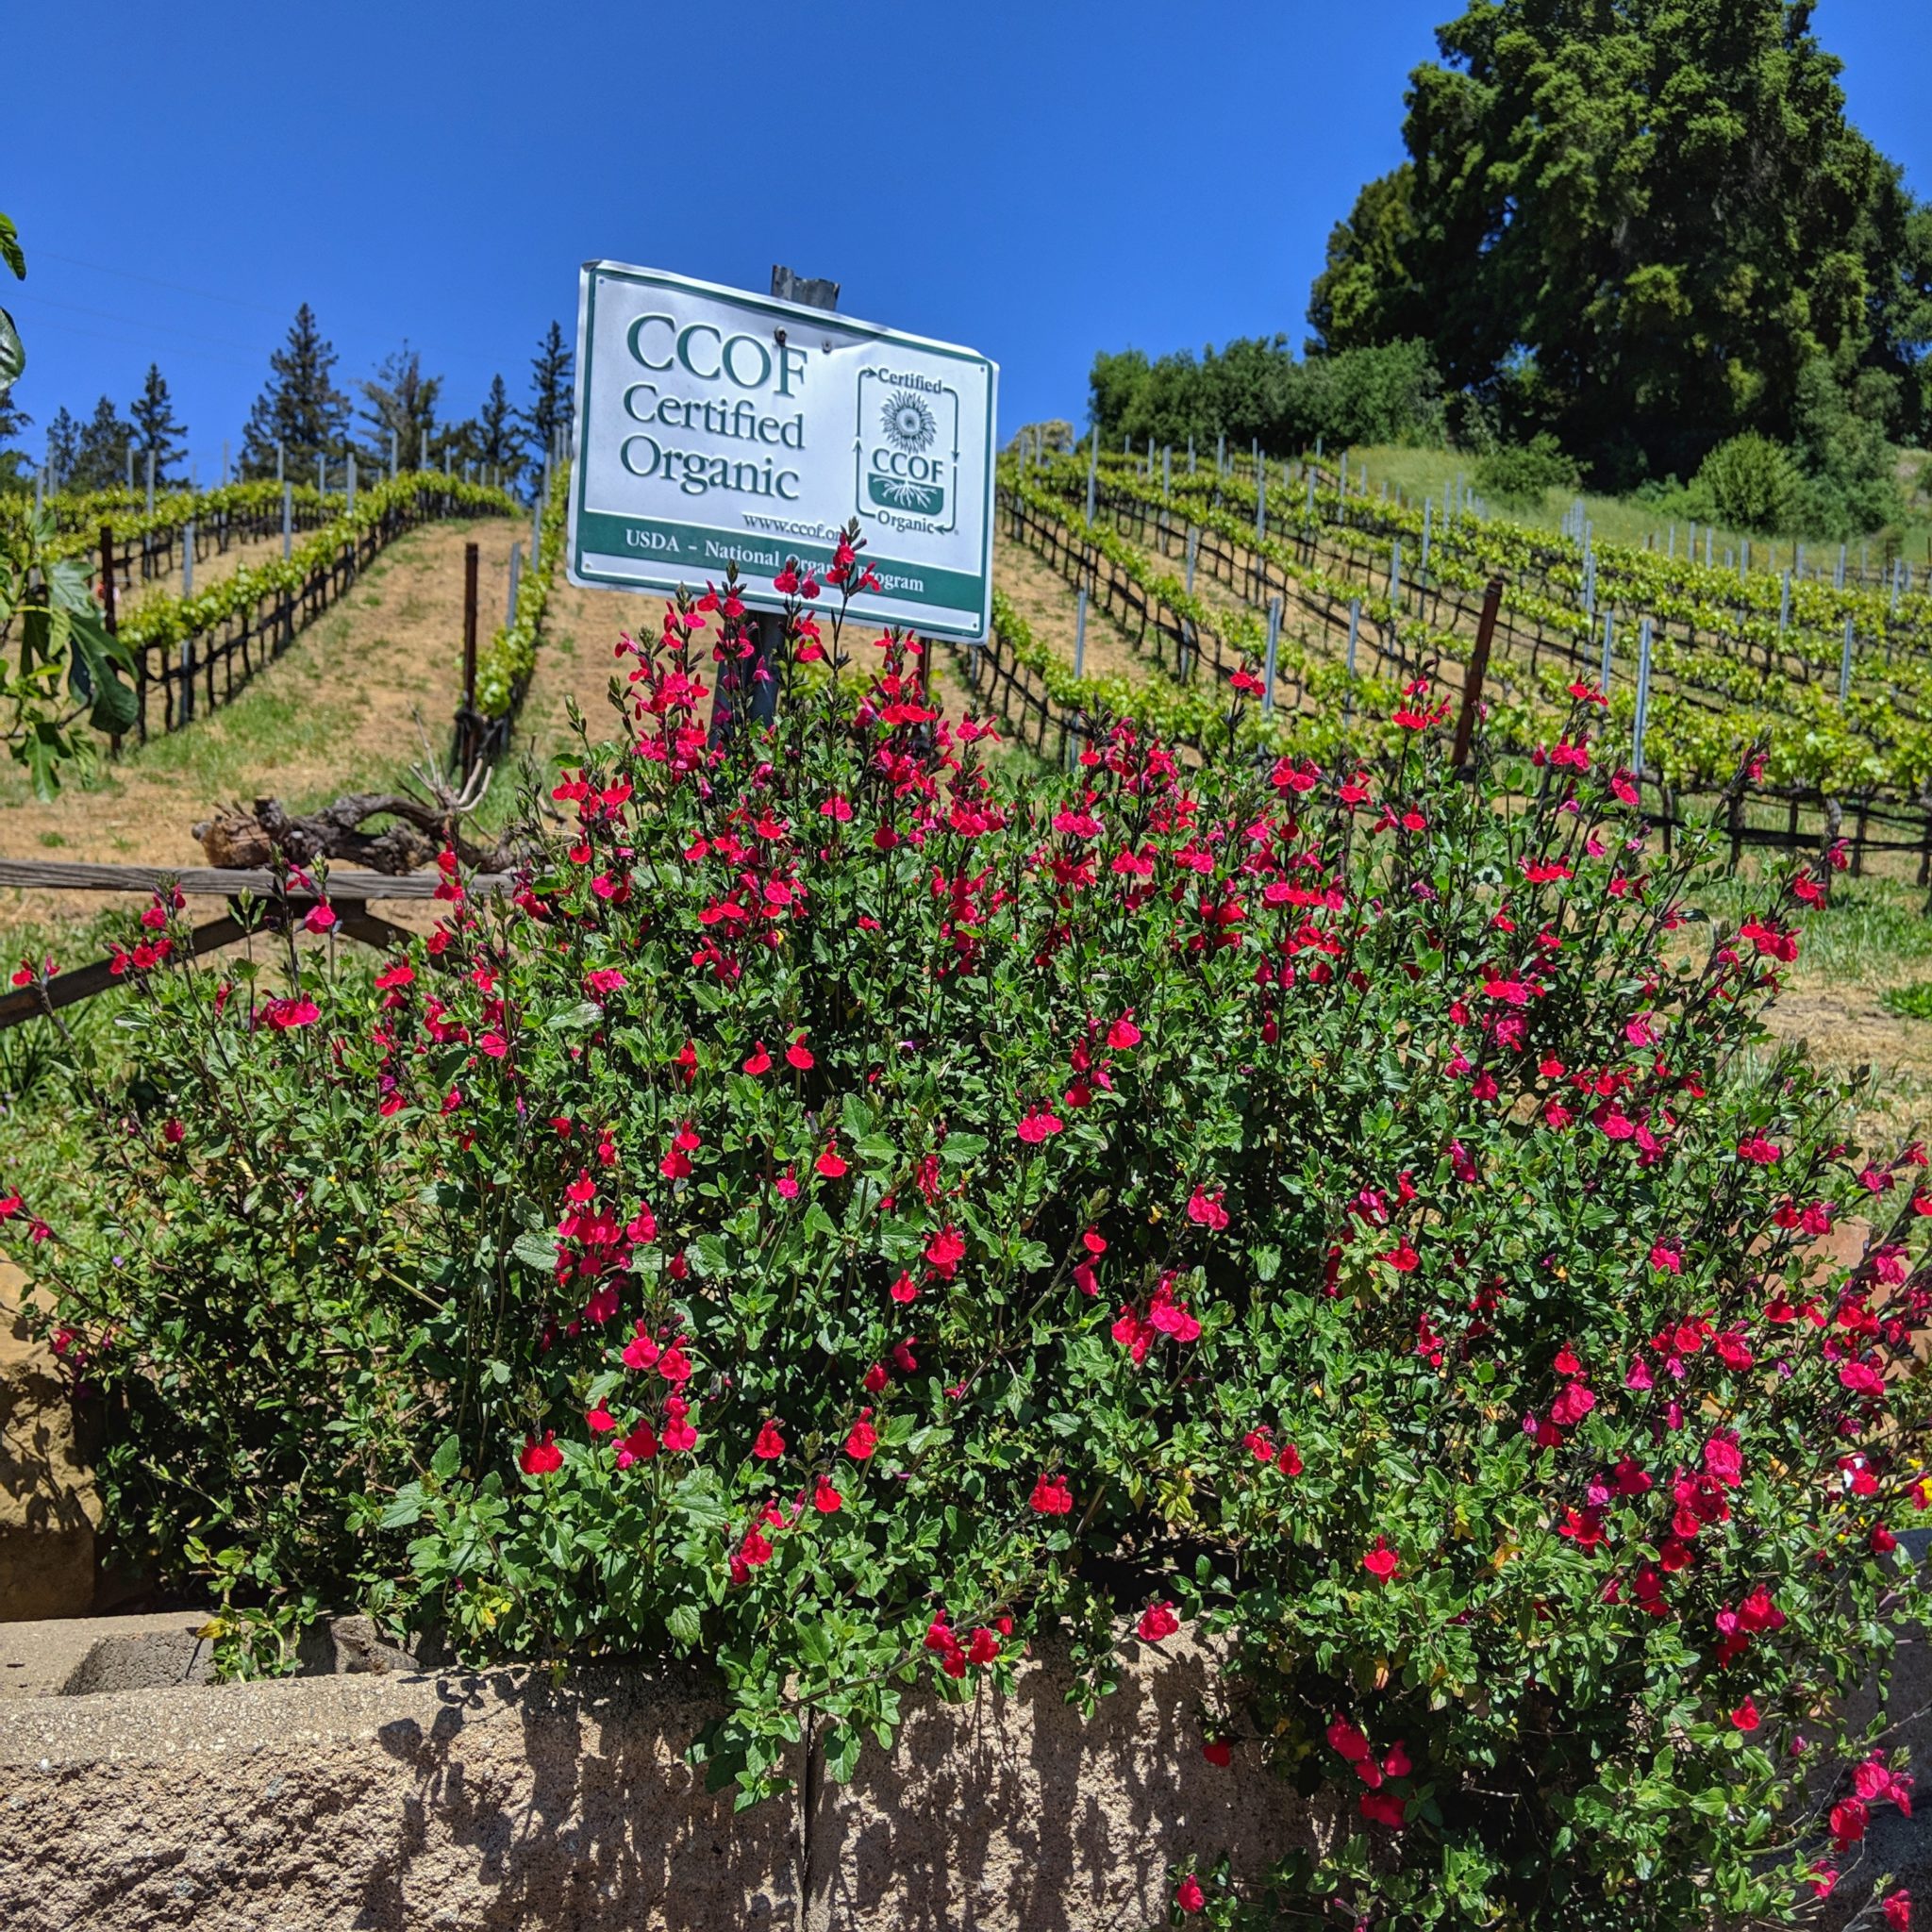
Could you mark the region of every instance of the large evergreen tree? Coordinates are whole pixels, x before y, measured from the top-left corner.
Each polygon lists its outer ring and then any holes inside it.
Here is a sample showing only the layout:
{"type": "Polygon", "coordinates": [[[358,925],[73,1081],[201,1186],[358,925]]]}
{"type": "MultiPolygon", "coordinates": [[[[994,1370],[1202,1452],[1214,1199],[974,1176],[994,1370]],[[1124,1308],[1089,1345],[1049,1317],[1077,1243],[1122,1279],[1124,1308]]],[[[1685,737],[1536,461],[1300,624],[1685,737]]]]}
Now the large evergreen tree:
{"type": "Polygon", "coordinates": [[[486,399],[475,421],[478,459],[502,471],[506,484],[512,482],[523,462],[516,423],[504,380],[500,374],[493,375],[486,399]]]}
{"type": "Polygon", "coordinates": [[[62,405],[49,422],[46,439],[46,466],[51,474],[54,489],[64,488],[75,467],[81,436],[81,425],[62,405]]]}
{"type": "Polygon", "coordinates": [[[370,449],[380,464],[386,466],[390,459],[392,435],[396,440],[403,467],[428,467],[428,455],[443,378],[424,374],[420,354],[405,340],[400,349],[385,358],[374,378],[358,382],[363,400],[361,420],[370,431],[370,449]]]}
{"type": "Polygon", "coordinates": [[[444,427],[437,443],[439,465],[446,449],[453,467],[459,471],[473,465],[479,477],[494,467],[506,487],[510,487],[525,465],[524,436],[520,414],[511,406],[501,375],[492,377],[491,388],[477,415],[444,427]]]}
{"type": "Polygon", "coordinates": [[[558,322],[551,322],[532,362],[531,402],[522,417],[534,469],[540,473],[550,458],[557,432],[570,425],[573,406],[573,355],[558,322]]]}
{"type": "Polygon", "coordinates": [[[98,400],[94,413],[79,432],[71,475],[71,487],[79,490],[105,490],[125,485],[127,454],[136,438],[133,425],[121,417],[112,401],[103,394],[98,400]]]}
{"type": "Polygon", "coordinates": [[[1916,431],[1926,408],[1918,355],[1932,339],[1932,219],[1910,199],[1898,171],[1846,122],[1839,62],[1812,36],[1807,0],[1475,0],[1437,34],[1441,58],[1412,73],[1404,134],[1409,159],[1361,191],[1350,218],[1336,229],[1308,309],[1318,345],[1329,349],[1421,338],[1450,385],[1493,397],[1515,427],[1554,427],[1610,482],[1670,469],[1687,475],[1713,443],[1747,428],[1791,440],[1802,372],[1817,362],[1859,412],[1896,435],[1916,431]]]}
{"type": "Polygon", "coordinates": [[[168,385],[156,365],[151,362],[142,395],[131,405],[130,413],[134,427],[138,484],[144,482],[146,458],[152,454],[154,464],[154,479],[158,488],[169,481],[168,469],[185,454],[185,426],[175,418],[168,385]]]}
{"type": "Polygon", "coordinates": [[[16,405],[8,392],[0,390],[0,492],[22,492],[30,491],[33,472],[38,466],[26,449],[17,446],[33,419],[16,405]]]}
{"type": "Polygon", "coordinates": [[[240,468],[244,475],[262,476],[275,475],[276,443],[282,444],[291,475],[312,471],[318,454],[337,459],[345,452],[350,408],[348,397],[333,386],[332,373],[338,358],[331,343],[321,337],[312,308],[305,302],[296,313],[284,346],[270,356],[271,377],[252,408],[244,427],[240,468]]]}

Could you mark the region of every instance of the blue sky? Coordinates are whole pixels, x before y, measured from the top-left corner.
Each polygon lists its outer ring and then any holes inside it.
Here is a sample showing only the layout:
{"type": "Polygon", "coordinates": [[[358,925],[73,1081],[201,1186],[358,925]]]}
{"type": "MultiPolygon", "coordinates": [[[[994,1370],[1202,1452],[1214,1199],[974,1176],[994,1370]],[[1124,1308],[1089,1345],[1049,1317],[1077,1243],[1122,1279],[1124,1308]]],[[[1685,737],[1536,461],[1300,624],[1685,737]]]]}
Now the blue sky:
{"type": "MultiPolygon", "coordinates": [[[[436,6],[344,0],[327,9],[97,2],[14,8],[8,25],[8,164],[0,195],[28,251],[29,280],[8,293],[30,357],[15,399],[34,416],[33,450],[58,405],[84,416],[104,391],[125,408],[153,358],[167,375],[205,478],[239,428],[296,304],[309,300],[341,357],[338,380],[364,375],[406,336],[447,379],[445,415],[471,414],[498,370],[521,401],[537,337],[553,316],[574,328],[577,264],[601,256],[762,290],[774,260],[842,281],[849,313],[978,348],[1002,363],[1001,424],[1083,412],[1086,371],[1096,347],[1170,348],[1285,329],[1297,341],[1327,233],[1362,181],[1398,159],[1402,86],[1456,0],[1248,4],[982,0],[978,6],[566,4],[436,6]]],[[[1852,116],[1924,193],[1932,191],[1932,120],[1924,114],[1917,52],[1895,0],[1821,0],[1817,31],[1844,59],[1852,116]]]]}

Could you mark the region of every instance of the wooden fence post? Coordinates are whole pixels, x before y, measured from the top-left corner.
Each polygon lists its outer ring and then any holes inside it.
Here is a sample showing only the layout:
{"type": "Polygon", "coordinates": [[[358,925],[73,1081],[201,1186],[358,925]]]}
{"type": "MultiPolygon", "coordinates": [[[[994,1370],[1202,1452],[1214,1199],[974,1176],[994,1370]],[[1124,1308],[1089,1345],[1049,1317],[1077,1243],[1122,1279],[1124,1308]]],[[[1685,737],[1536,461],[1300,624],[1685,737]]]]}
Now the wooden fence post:
{"type": "MultiPolygon", "coordinates": [[[[105,627],[110,636],[118,633],[115,576],[115,563],[112,530],[108,524],[103,523],[100,529],[100,543],[103,588],[103,602],[105,627]]],[[[109,752],[112,757],[120,756],[122,741],[121,734],[117,732],[110,735],[109,752]]]]}
{"type": "Polygon", "coordinates": [[[1478,629],[1465,678],[1465,686],[1452,752],[1452,766],[1459,771],[1468,762],[1476,714],[1504,588],[1502,576],[1491,576],[1487,586],[1478,629]]]}
{"type": "Polygon", "coordinates": [[[464,563],[463,687],[463,707],[458,732],[459,764],[462,774],[467,774],[475,758],[478,608],[477,598],[479,546],[475,541],[465,544],[464,563]]]}

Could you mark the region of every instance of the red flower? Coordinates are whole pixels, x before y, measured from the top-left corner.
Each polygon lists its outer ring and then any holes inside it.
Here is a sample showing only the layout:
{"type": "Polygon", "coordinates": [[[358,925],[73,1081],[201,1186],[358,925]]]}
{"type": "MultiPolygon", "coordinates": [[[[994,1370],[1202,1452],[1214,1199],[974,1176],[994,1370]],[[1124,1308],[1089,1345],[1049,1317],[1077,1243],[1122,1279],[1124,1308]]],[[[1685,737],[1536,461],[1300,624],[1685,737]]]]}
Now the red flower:
{"type": "Polygon", "coordinates": [[[554,1430],[546,1430],[541,1442],[532,1438],[526,1440],[519,1458],[521,1468],[525,1474],[532,1475],[547,1474],[560,1468],[563,1460],[562,1451],[554,1444],[554,1430]]]}
{"type": "Polygon", "coordinates": [[[1760,1725],[1760,1716],[1753,1699],[1748,1696],[1730,1712],[1730,1721],[1737,1730],[1747,1733],[1754,1731],[1760,1725]]]}
{"type": "Polygon", "coordinates": [[[1035,1105],[1020,1121],[1016,1130],[1018,1138],[1028,1144],[1038,1144],[1063,1130],[1063,1122],[1047,1108],[1035,1105]]]}
{"type": "Polygon", "coordinates": [[[591,1432],[599,1434],[615,1432],[617,1424],[605,1404],[600,1403],[586,1413],[586,1424],[591,1432]]]}
{"type": "Polygon", "coordinates": [[[1388,1542],[1386,1536],[1378,1535],[1374,1544],[1362,1557],[1363,1567],[1379,1581],[1386,1582],[1395,1574],[1400,1563],[1399,1551],[1388,1542]]]}
{"type": "Polygon", "coordinates": [[[759,1075],[770,1069],[773,1063],[761,1041],[755,1043],[755,1052],[742,1062],[742,1072],[749,1075],[759,1075]]]}
{"type": "Polygon", "coordinates": [[[924,1251],[925,1259],[940,1278],[950,1281],[966,1252],[965,1242],[956,1229],[948,1224],[935,1235],[924,1251]]]}
{"type": "Polygon", "coordinates": [[[1217,1189],[1209,1192],[1202,1185],[1196,1185],[1187,1205],[1187,1213],[1190,1220],[1215,1231],[1225,1229],[1229,1224],[1229,1216],[1224,1206],[1224,1191],[1217,1189]]]}
{"type": "Polygon", "coordinates": [[[775,1421],[766,1420],[762,1424],[751,1452],[756,1458],[767,1460],[777,1459],[785,1454],[786,1445],[775,1421]]]}
{"type": "Polygon", "coordinates": [[[787,1048],[786,1057],[788,1063],[800,1071],[810,1070],[815,1064],[814,1058],[805,1043],[805,1035],[801,1032],[787,1048]]]}
{"type": "Polygon", "coordinates": [[[1394,1830],[1401,1830],[1405,1822],[1406,1802],[1399,1796],[1389,1791],[1373,1790],[1362,1793],[1358,1802],[1360,1813],[1366,1821],[1394,1830]]]}
{"type": "Polygon", "coordinates": [[[1887,1895],[1882,1902],[1882,1911],[1890,1932],[1907,1932],[1911,1919],[1911,1903],[1909,1891],[1904,1888],[1887,1895]]]}
{"type": "Polygon", "coordinates": [[[1137,1626],[1137,1634],[1141,1641],[1152,1643],[1160,1641],[1179,1629],[1179,1622],[1174,1611],[1171,1601],[1164,1600],[1151,1605],[1142,1612],[1137,1626]]]}
{"type": "Polygon", "coordinates": [[[844,1445],[846,1454],[855,1460],[861,1461],[870,1458],[874,1452],[878,1441],[877,1432],[869,1420],[873,1410],[864,1408],[849,1433],[844,1445]]]}
{"type": "Polygon", "coordinates": [[[1178,1882],[1175,1893],[1175,1904],[1180,1911],[1189,1915],[1199,1914],[1205,1907],[1206,1900],[1204,1892],[1195,1875],[1190,1873],[1178,1882]]]}
{"type": "Polygon", "coordinates": [[[1107,1039],[1107,1045],[1113,1051],[1124,1051],[1140,1043],[1142,1038],[1141,1031],[1133,1022],[1133,1009],[1130,1008],[1110,1026],[1107,1039]]]}
{"type": "Polygon", "coordinates": [[[689,1451],[696,1446],[698,1439],[696,1429],[687,1421],[690,1405],[683,1397],[674,1394],[666,1398],[666,1421],[661,1439],[664,1449],[673,1453],[689,1451]]]}
{"type": "Polygon", "coordinates": [[[1231,1763],[1232,1754],[1231,1742],[1224,1739],[1208,1740],[1203,1747],[1203,1756],[1207,1762],[1224,1769],[1231,1763]]]}
{"type": "Polygon", "coordinates": [[[1869,1823],[1869,1811],[1865,1802],[1856,1798],[1849,1798],[1833,1807],[1829,1815],[1829,1823],[1837,1849],[1841,1852],[1864,1838],[1869,1823]]]}
{"type": "Polygon", "coordinates": [[[1030,1500],[1030,1507],[1035,1513],[1063,1515],[1071,1512],[1073,1506],[1071,1491],[1063,1477],[1049,1474],[1043,1472],[1038,1477],[1030,1500]]]}
{"type": "Polygon", "coordinates": [[[814,1163],[816,1173],[827,1179],[835,1179],[843,1175],[847,1171],[847,1164],[839,1155],[834,1142],[829,1143],[814,1163]]]}
{"type": "Polygon", "coordinates": [[[1798,950],[1798,935],[1794,932],[1782,931],[1754,918],[1744,922],[1740,928],[1740,937],[1750,940],[1759,957],[1768,956],[1788,963],[1795,960],[1798,950]]]}
{"type": "Polygon", "coordinates": [[[826,1476],[822,1474],[817,1477],[812,1499],[814,1510],[822,1514],[837,1513],[842,1506],[842,1496],[826,1476]]]}
{"type": "Polygon", "coordinates": [[[305,929],[312,934],[321,934],[334,927],[338,922],[337,915],[332,908],[325,901],[319,901],[310,908],[303,921],[305,929]]]}
{"type": "Polygon", "coordinates": [[[1350,1764],[1357,1764],[1367,1761],[1372,1754],[1367,1737],[1356,1726],[1339,1715],[1329,1724],[1326,1735],[1331,1747],[1350,1764]]]}

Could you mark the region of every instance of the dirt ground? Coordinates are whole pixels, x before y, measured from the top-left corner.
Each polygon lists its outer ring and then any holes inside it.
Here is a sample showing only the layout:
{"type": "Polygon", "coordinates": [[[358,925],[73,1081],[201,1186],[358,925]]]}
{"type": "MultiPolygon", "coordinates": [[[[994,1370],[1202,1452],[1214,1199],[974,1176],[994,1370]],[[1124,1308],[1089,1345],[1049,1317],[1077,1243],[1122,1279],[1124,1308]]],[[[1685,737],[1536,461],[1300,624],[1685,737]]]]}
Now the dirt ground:
{"type": "MultiPolygon", "coordinates": [[[[1025,619],[1038,640],[1071,665],[1074,662],[1077,593],[1067,578],[1029,546],[1016,542],[1002,529],[995,543],[994,581],[1025,619]]],[[[1140,655],[1115,623],[1090,600],[1085,641],[1084,671],[1090,676],[1112,675],[1138,681],[1160,675],[1151,654],[1140,655]]]]}
{"type": "MultiPolygon", "coordinates": [[[[255,678],[235,702],[102,766],[93,783],[66,785],[51,803],[34,799],[14,771],[0,776],[0,849],[8,857],[70,858],[160,866],[192,866],[205,862],[190,828],[221,803],[274,793],[295,808],[309,808],[345,791],[388,785],[422,756],[418,715],[439,757],[446,757],[460,689],[464,545],[478,543],[480,627],[486,637],[499,620],[507,597],[508,551],[525,533],[515,519],[426,525],[404,535],[370,566],[355,588],[255,678]]],[[[0,891],[0,938],[24,924],[64,924],[99,908],[94,894],[0,891]]]]}
{"type": "MultiPolygon", "coordinates": [[[[234,574],[242,565],[262,563],[281,556],[281,538],[278,530],[264,538],[232,541],[225,553],[210,551],[196,561],[193,568],[193,590],[203,592],[234,574]]],[[[123,585],[117,591],[117,613],[125,619],[146,600],[183,593],[182,551],[178,546],[174,555],[174,570],[142,580],[137,570],[132,586],[123,585]]],[[[293,531],[292,541],[296,547],[315,534],[312,529],[293,531]]]]}

